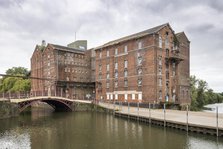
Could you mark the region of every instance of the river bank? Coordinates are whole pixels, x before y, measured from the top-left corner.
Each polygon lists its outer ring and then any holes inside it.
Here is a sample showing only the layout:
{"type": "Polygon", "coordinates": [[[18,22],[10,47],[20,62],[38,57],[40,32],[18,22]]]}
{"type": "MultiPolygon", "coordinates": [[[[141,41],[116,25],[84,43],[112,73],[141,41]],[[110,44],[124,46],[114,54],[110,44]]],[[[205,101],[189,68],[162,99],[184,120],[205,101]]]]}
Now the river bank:
{"type": "Polygon", "coordinates": [[[17,104],[10,103],[9,101],[0,101],[0,119],[10,118],[11,117],[15,117],[19,115],[19,113],[18,109],[17,104]]]}

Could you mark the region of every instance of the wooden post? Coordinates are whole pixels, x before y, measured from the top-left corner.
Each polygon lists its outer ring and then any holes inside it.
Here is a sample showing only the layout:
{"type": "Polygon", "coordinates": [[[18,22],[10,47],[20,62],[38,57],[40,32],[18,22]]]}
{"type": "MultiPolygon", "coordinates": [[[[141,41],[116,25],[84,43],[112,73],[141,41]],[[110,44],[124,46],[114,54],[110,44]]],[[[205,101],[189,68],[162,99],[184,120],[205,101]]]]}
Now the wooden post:
{"type": "Polygon", "coordinates": [[[139,121],[139,102],[137,102],[137,107],[138,119],[139,121]]]}
{"type": "Polygon", "coordinates": [[[187,128],[186,129],[188,133],[188,104],[187,106],[186,109],[187,107],[186,118],[187,128]]]}
{"type": "Polygon", "coordinates": [[[219,136],[218,123],[218,105],[216,108],[216,132],[217,138],[219,136]]]}
{"type": "Polygon", "coordinates": [[[166,104],[164,102],[164,127],[166,127],[166,104]]]}
{"type": "Polygon", "coordinates": [[[151,123],[151,104],[149,102],[149,123],[151,123]]]}

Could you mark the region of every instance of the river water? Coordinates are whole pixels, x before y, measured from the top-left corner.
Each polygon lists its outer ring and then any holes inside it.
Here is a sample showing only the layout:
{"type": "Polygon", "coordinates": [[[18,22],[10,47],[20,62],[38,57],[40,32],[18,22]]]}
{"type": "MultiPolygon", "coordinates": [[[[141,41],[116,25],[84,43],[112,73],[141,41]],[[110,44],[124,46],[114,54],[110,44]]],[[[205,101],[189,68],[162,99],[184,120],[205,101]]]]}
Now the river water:
{"type": "Polygon", "coordinates": [[[164,128],[160,126],[149,125],[114,117],[115,116],[104,113],[79,112],[67,113],[59,113],[42,110],[33,110],[32,113],[21,114],[20,117],[0,120],[0,148],[17,149],[27,149],[31,148],[36,149],[182,149],[214,149],[223,148],[223,139],[213,136],[191,133],[187,134],[187,132],[169,128],[164,128]]]}

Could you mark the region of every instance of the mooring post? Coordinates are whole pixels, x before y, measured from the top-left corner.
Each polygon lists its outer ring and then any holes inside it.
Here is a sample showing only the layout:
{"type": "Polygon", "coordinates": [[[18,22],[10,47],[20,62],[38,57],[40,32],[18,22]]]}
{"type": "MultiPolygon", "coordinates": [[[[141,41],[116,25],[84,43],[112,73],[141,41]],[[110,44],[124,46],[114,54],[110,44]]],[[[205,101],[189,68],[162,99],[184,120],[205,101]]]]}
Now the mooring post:
{"type": "Polygon", "coordinates": [[[188,112],[189,108],[188,110],[188,104],[186,108],[187,110],[186,114],[186,118],[187,128],[186,129],[188,133],[188,112]]]}
{"type": "Polygon", "coordinates": [[[166,127],[166,104],[164,102],[164,127],[166,127]]]}
{"type": "Polygon", "coordinates": [[[138,117],[138,121],[139,119],[139,102],[137,102],[137,107],[138,117]]]}
{"type": "Polygon", "coordinates": [[[129,111],[130,113],[129,105],[129,101],[128,104],[128,118],[129,116],[129,111]]]}
{"type": "Polygon", "coordinates": [[[149,102],[149,123],[151,123],[151,106],[149,102]]]}
{"type": "Polygon", "coordinates": [[[218,105],[216,108],[216,132],[217,138],[219,136],[218,123],[218,105]]]}

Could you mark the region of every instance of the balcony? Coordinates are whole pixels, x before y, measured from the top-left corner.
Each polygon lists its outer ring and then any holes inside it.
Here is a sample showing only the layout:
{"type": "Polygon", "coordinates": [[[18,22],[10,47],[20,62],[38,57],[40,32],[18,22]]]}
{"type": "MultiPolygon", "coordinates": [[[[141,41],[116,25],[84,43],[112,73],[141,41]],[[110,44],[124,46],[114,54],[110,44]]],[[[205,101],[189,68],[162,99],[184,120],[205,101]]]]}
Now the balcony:
{"type": "Polygon", "coordinates": [[[179,49],[173,49],[173,51],[172,49],[170,53],[166,53],[166,59],[170,60],[171,61],[180,61],[184,60],[183,56],[184,55],[180,54],[179,49]]]}

